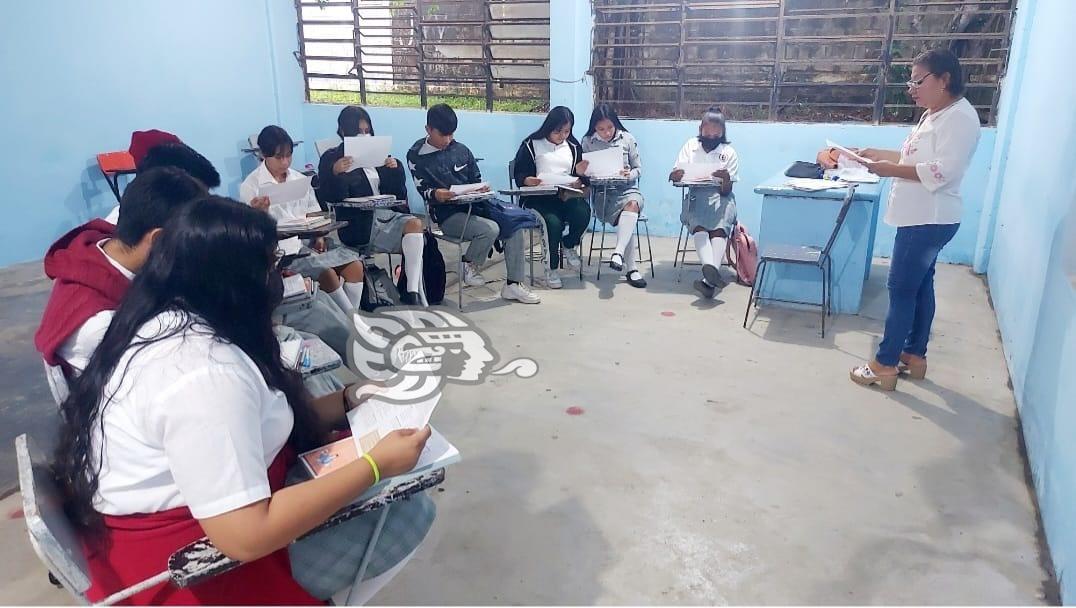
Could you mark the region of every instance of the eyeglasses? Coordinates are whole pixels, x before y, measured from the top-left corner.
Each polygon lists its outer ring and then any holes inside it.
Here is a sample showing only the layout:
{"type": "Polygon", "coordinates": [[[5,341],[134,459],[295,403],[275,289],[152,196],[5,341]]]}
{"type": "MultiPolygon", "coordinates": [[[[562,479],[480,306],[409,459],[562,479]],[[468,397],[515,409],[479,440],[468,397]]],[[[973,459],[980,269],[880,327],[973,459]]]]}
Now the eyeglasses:
{"type": "Polygon", "coordinates": [[[908,88],[914,89],[920,87],[923,83],[929,76],[933,75],[933,73],[928,73],[921,78],[917,80],[910,80],[905,83],[908,88]]]}

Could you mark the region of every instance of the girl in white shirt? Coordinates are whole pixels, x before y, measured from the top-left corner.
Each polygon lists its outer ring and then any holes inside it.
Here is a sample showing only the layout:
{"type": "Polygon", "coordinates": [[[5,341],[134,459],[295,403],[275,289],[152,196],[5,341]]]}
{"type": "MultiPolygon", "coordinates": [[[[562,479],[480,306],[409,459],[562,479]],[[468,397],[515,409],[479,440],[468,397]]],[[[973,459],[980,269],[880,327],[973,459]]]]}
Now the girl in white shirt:
{"type": "MultiPolygon", "coordinates": [[[[140,581],[158,572],[172,551],[205,534],[224,555],[247,563],[195,590],[199,604],[306,602],[287,569],[287,554],[279,551],[363,493],[380,476],[399,474],[412,469],[430,433],[428,429],[395,432],[380,441],[365,457],[319,479],[281,487],[288,455],[321,445],[329,429],[342,424],[353,399],[340,391],[313,400],[304,392],[298,373],[283,367],[270,316],[282,295],[274,289],[276,238],[275,224],[269,216],[225,198],[208,197],[192,203],[170,222],[123,300],[104,339],[64,403],[55,470],[71,518],[86,534],[94,599],[115,591],[115,586],[140,581]]],[[[190,592],[163,584],[135,597],[135,603],[193,603],[190,592]]]]}
{"type": "MultiPolygon", "coordinates": [[[[320,212],[321,208],[311,187],[301,199],[271,205],[268,197],[261,193],[265,186],[306,177],[291,168],[294,144],[288,133],[280,126],[267,126],[259,134],[257,142],[264,160],[240,185],[240,199],[253,207],[267,212],[278,221],[304,218],[310,213],[320,212]]],[[[289,269],[319,282],[319,286],[348,317],[360,306],[364,273],[361,256],[346,247],[334,246],[331,240],[321,237],[311,241],[304,251],[309,255],[296,260],[289,265],[289,269]]]]}
{"type": "Polygon", "coordinates": [[[862,149],[857,153],[870,160],[868,170],[882,177],[893,178],[885,221],[897,228],[888,281],[890,304],[883,335],[875,359],[850,371],[851,380],[862,385],[879,384],[884,390],[894,390],[899,372],[906,372],[914,379],[924,378],[927,370],[926,351],[935,310],[934,279],[936,261],[940,251],[956,235],[961,219],[961,182],[979,140],[980,119],[976,111],[963,95],[965,87],[959,60],[949,50],[937,49],[920,54],[914,61],[907,91],[917,106],[927,109],[899,150],[862,149]]]}
{"type": "Polygon", "coordinates": [[[681,149],[674,169],[669,176],[670,181],[677,183],[683,180],[687,164],[708,164],[718,167],[712,174],[712,183],[690,185],[680,219],[692,234],[696,251],[702,265],[702,278],[693,283],[696,290],[703,298],[713,298],[716,292],[727,284],[718,271],[724,257],[727,241],[737,221],[737,211],[732,184],[738,180],[738,155],[728,141],[725,117],[718,107],[712,106],[703,113],[699,128],[699,135],[688,140],[681,149]]]}

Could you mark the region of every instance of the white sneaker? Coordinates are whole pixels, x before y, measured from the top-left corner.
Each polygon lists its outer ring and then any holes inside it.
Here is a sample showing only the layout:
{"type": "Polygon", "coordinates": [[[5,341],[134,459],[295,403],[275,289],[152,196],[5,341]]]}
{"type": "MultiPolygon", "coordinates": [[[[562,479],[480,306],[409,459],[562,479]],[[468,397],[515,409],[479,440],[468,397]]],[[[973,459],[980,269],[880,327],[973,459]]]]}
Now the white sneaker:
{"type": "Polygon", "coordinates": [[[526,304],[536,304],[541,302],[540,297],[532,292],[525,286],[521,283],[514,283],[512,284],[507,284],[502,288],[501,297],[506,300],[514,300],[526,304]]]}
{"type": "Polygon", "coordinates": [[[546,274],[545,281],[548,288],[553,289],[558,289],[562,288],[562,283],[557,270],[551,269],[546,269],[546,274]]]}
{"type": "Polygon", "coordinates": [[[582,264],[580,257],[573,247],[564,250],[563,256],[565,265],[572,270],[579,270],[582,264]]]}
{"type": "Polygon", "coordinates": [[[465,285],[471,287],[486,285],[486,280],[478,271],[473,264],[469,262],[461,261],[459,264],[459,275],[462,281],[465,285]]]}

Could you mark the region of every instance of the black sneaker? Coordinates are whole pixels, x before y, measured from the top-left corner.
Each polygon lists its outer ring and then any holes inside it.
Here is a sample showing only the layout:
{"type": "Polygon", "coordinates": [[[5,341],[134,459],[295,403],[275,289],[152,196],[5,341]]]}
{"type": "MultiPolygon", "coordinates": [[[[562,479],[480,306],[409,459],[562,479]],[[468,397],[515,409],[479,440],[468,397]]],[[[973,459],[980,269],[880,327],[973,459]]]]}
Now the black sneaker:
{"type": "Polygon", "coordinates": [[[724,288],[728,283],[721,276],[719,270],[716,266],[705,264],[702,269],[703,276],[708,284],[713,287],[719,289],[724,288]]]}
{"type": "Polygon", "coordinates": [[[695,280],[693,284],[695,289],[700,295],[702,298],[711,299],[715,296],[715,288],[704,280],[695,280]]]}
{"type": "Polygon", "coordinates": [[[638,270],[633,270],[625,275],[627,282],[632,286],[636,288],[644,288],[648,285],[646,281],[638,270]]]}
{"type": "Polygon", "coordinates": [[[406,292],[401,295],[401,304],[408,306],[422,306],[422,300],[420,294],[416,292],[406,292]]]}
{"type": "Polygon", "coordinates": [[[615,271],[619,272],[623,270],[623,256],[618,253],[613,253],[608,263],[610,268],[615,271]]]}

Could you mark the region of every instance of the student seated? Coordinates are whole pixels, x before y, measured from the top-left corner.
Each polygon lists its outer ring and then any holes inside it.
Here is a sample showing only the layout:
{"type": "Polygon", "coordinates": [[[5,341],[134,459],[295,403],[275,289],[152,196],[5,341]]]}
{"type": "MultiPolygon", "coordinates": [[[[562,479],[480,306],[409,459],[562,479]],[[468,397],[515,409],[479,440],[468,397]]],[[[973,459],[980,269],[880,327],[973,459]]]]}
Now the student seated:
{"type": "Polygon", "coordinates": [[[713,164],[719,168],[712,173],[714,184],[694,185],[690,187],[685,207],[682,211],[681,221],[691,232],[697,254],[702,264],[702,278],[694,282],[695,289],[703,298],[713,298],[717,291],[727,284],[718,271],[724,257],[727,240],[737,220],[735,197],[732,192],[733,183],[738,180],[738,157],[727,138],[725,117],[717,106],[712,106],[703,113],[699,129],[699,135],[688,140],[681,149],[674,169],[668,177],[671,182],[680,182],[685,175],[684,167],[689,164],[713,164]]]}
{"type": "MultiPolygon", "coordinates": [[[[407,160],[418,192],[426,202],[431,216],[439,224],[445,235],[470,241],[459,264],[459,279],[464,285],[477,286],[486,284],[486,279],[480,274],[481,266],[488,258],[495,241],[501,237],[499,225],[494,221],[471,213],[468,218],[468,204],[453,203],[452,186],[482,183],[482,178],[478,163],[469,149],[453,137],[459,123],[454,110],[446,104],[436,104],[427,111],[426,137],[416,141],[407,152],[407,160]]],[[[524,240],[522,229],[503,239],[507,281],[501,292],[502,299],[537,305],[541,299],[524,285],[525,275],[524,240]]]]}
{"type": "MultiPolygon", "coordinates": [[[[174,166],[185,170],[203,184],[208,191],[220,186],[220,175],[208,160],[186,145],[176,135],[163,131],[152,129],[132,132],[129,153],[135,162],[136,170],[146,170],[158,166],[174,166]],[[147,163],[146,157],[153,148],[160,148],[154,152],[156,156],[147,163]]],[[[118,219],[120,207],[118,203],[104,219],[115,226],[118,219]]]]}
{"type": "Polygon", "coordinates": [[[81,373],[101,341],[124,295],[145,263],[154,244],[167,220],[185,205],[206,193],[205,186],[180,169],[168,167],[152,169],[139,173],[126,188],[121,199],[122,211],[115,226],[99,218],[69,231],[50,247],[44,258],[44,272],[54,283],[39,326],[35,334],[35,345],[47,364],[61,367],[69,381],[81,373]]]}
{"type": "MultiPolygon", "coordinates": [[[[274,125],[263,128],[256,141],[264,160],[241,184],[239,194],[240,200],[273,216],[277,221],[300,218],[322,211],[312,188],[299,200],[270,205],[269,197],[262,194],[262,187],[291,180],[306,179],[303,175],[291,168],[294,142],[283,128],[274,125]]],[[[303,250],[307,255],[294,261],[288,266],[289,270],[318,281],[321,290],[328,294],[345,315],[350,316],[360,305],[364,282],[363,264],[359,255],[346,247],[334,247],[330,239],[320,237],[309,241],[303,250]]]]}
{"type": "MultiPolygon", "coordinates": [[[[584,189],[583,180],[579,178],[585,173],[588,163],[582,160],[581,146],[572,134],[574,115],[567,107],[557,106],[550,111],[539,129],[525,138],[518,149],[515,159],[513,178],[518,186],[535,186],[543,184],[543,179],[554,180],[570,176],[577,178],[568,185],[577,189],[584,189]]],[[[557,269],[561,267],[560,248],[563,244],[565,263],[572,271],[581,268],[581,260],[575,249],[579,244],[590,220],[590,209],[584,197],[564,190],[560,195],[522,197],[523,206],[537,211],[545,222],[549,252],[549,263],[546,280],[548,288],[559,289],[562,285],[557,269]],[[569,233],[563,237],[565,225],[569,233]]]]}
{"type": "MultiPolygon", "coordinates": [[[[367,455],[322,477],[284,487],[285,474],[297,453],[322,445],[330,429],[345,424],[346,411],[357,405],[342,390],[314,400],[307,396],[296,372],[284,368],[270,318],[280,296],[271,286],[277,243],[275,224],[270,216],[228,199],[210,196],[189,204],[168,223],[114,317],[111,328],[63,403],[59,444],[53,465],[68,515],[82,533],[92,585],[87,595],[94,601],[159,573],[175,550],[204,536],[227,557],[243,562],[242,566],[182,590],[165,581],[131,597],[131,604],[314,605],[331,593],[312,597],[309,574],[300,562],[290,563],[288,545],[352,501],[382,477],[396,476],[413,468],[429,436],[429,428],[396,431],[379,441],[367,455]]],[[[393,505],[373,562],[381,565],[366,575],[373,578],[411,556],[433,522],[432,502],[423,493],[393,505]],[[393,537],[392,530],[407,529],[408,533],[393,537]]],[[[377,522],[377,510],[331,528],[330,533],[356,535],[352,521],[377,522]]],[[[342,554],[340,562],[350,567],[353,560],[342,554]]],[[[320,533],[296,544],[316,542],[320,533]]]]}
{"type": "MultiPolygon", "coordinates": [[[[324,202],[339,202],[347,198],[356,198],[390,193],[400,202],[399,206],[371,211],[342,208],[337,209],[337,218],[350,221],[352,225],[339,231],[341,241],[356,248],[368,245],[371,253],[403,253],[405,274],[407,278],[406,292],[400,296],[405,305],[421,305],[426,304],[422,289],[424,236],[424,225],[421,219],[411,214],[408,207],[404,169],[397,160],[389,156],[382,167],[351,170],[353,159],[344,155],[344,143],[325,152],[319,163],[320,185],[318,195],[324,202]]],[[[339,113],[337,134],[342,138],[363,135],[374,135],[372,120],[364,108],[357,106],[347,106],[339,113]]]]}
{"type": "Polygon", "coordinates": [[[636,227],[644,199],[638,186],[641,170],[641,165],[637,142],[624,126],[611,106],[601,102],[592,112],[588,129],[580,144],[584,153],[616,148],[623,152],[623,168],[619,174],[628,179],[626,184],[610,188],[604,196],[593,196],[593,212],[606,223],[617,227],[617,238],[616,247],[609,260],[609,265],[615,272],[624,271],[629,284],[637,288],[645,288],[647,284],[636,266],[636,227]]]}

